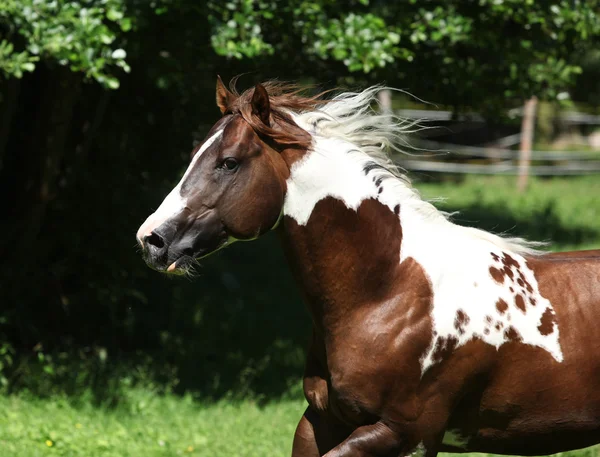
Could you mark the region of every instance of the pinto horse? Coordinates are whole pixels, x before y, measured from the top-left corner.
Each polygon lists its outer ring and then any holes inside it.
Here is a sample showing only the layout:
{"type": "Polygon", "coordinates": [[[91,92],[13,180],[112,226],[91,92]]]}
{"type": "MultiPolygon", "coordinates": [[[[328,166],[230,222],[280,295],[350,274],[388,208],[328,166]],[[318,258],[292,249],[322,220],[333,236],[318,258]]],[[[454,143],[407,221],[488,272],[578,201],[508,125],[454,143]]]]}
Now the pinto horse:
{"type": "Polygon", "coordinates": [[[344,93],[325,101],[322,96],[307,97],[294,86],[269,81],[239,94],[234,87],[227,89],[219,78],[217,85],[217,104],[223,115],[196,149],[184,177],[136,233],[148,265],[162,272],[183,273],[196,261],[238,240],[252,240],[273,229],[280,233],[290,264],[312,316],[313,334],[304,374],[304,392],[309,405],[298,425],[293,444],[292,457],[374,457],[415,455],[435,456],[438,451],[538,455],[585,447],[600,441],[600,251],[548,254],[537,251],[532,243],[454,224],[449,217],[422,199],[386,154],[400,142],[407,128],[393,116],[373,111],[377,87],[357,93],[344,93]]]}

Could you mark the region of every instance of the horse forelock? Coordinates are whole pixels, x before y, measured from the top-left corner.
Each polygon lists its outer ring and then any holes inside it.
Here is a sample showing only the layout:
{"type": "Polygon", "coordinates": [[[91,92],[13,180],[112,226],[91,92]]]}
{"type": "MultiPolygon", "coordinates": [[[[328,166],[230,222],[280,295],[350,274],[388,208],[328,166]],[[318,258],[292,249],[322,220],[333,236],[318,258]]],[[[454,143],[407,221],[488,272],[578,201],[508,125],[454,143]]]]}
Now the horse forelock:
{"type": "Polygon", "coordinates": [[[300,113],[314,111],[330,102],[322,97],[330,91],[325,91],[312,95],[306,95],[309,87],[291,83],[271,80],[262,83],[269,96],[272,125],[267,125],[252,112],[251,103],[255,88],[251,88],[239,93],[234,85],[238,78],[234,78],[229,86],[235,98],[227,108],[228,112],[241,115],[248,124],[260,135],[284,147],[300,148],[306,150],[311,147],[312,139],[308,132],[299,127],[294,121],[292,113],[300,113]]]}

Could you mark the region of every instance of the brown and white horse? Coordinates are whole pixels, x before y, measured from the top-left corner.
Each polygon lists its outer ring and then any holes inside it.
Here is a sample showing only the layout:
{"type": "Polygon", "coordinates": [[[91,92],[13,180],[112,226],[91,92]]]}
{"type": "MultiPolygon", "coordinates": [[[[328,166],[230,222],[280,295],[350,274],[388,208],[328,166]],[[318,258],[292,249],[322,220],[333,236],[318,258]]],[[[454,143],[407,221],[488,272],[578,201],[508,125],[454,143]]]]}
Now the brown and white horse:
{"type": "Polygon", "coordinates": [[[148,264],[159,271],[184,272],[196,260],[238,240],[251,240],[275,228],[280,233],[293,271],[301,287],[315,325],[304,376],[304,390],[309,405],[298,426],[293,445],[293,457],[436,455],[439,451],[537,455],[579,448],[600,442],[600,251],[542,254],[523,240],[503,238],[477,229],[459,226],[419,196],[385,154],[399,142],[405,129],[393,116],[371,111],[377,88],[342,94],[326,102],[317,97],[303,97],[298,90],[280,83],[265,83],[238,95],[217,81],[217,102],[223,115],[196,150],[184,177],[136,233],[148,264]]]}

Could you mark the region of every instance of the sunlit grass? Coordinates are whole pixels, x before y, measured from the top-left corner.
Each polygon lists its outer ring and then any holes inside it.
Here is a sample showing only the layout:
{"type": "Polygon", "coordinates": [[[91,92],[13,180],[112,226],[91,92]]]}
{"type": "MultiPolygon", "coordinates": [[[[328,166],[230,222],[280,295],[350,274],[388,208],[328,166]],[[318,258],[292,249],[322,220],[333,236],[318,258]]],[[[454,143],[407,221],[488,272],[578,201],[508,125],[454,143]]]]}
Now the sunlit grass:
{"type": "Polygon", "coordinates": [[[600,248],[600,176],[590,176],[573,178],[531,179],[528,190],[522,194],[516,190],[516,177],[469,176],[459,182],[446,182],[442,184],[414,183],[426,199],[442,197],[444,201],[435,203],[438,208],[450,211],[458,211],[453,220],[462,225],[476,226],[496,232],[505,232],[513,236],[521,236],[532,240],[549,242],[549,249],[556,251],[575,249],[589,249],[600,248]]]}
{"type": "Polygon", "coordinates": [[[40,400],[22,396],[0,397],[0,457],[30,457],[51,455],[93,457],[97,456],[142,457],[167,456],[237,456],[260,457],[289,455],[295,426],[304,409],[303,401],[283,401],[260,407],[252,401],[237,403],[220,402],[208,404],[193,401],[190,397],[156,396],[142,390],[131,390],[125,402],[112,410],[90,406],[76,407],[65,399],[40,400]]]}

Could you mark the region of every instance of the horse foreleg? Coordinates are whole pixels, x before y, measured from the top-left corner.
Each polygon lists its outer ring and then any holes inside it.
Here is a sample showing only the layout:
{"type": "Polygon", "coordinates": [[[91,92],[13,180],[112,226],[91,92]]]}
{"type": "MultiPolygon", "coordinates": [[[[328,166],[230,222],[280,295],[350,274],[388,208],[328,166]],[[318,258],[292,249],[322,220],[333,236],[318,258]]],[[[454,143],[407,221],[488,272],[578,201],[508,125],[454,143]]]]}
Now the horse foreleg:
{"type": "Polygon", "coordinates": [[[318,356],[319,352],[324,352],[323,343],[319,341],[313,328],[313,334],[306,361],[303,380],[303,388],[305,397],[310,406],[317,412],[324,413],[328,408],[328,396],[327,373],[318,356]]]}
{"type": "Polygon", "coordinates": [[[343,441],[349,435],[350,431],[341,425],[337,425],[323,417],[310,407],[308,407],[297,426],[293,442],[292,453],[292,457],[321,457],[343,441]]]}
{"type": "Polygon", "coordinates": [[[406,439],[401,438],[395,431],[382,422],[378,422],[372,425],[364,426],[358,428],[345,440],[326,454],[325,457],[397,457],[410,455],[416,457],[435,457],[436,453],[426,452],[422,444],[417,445],[409,443],[406,439]]]}

